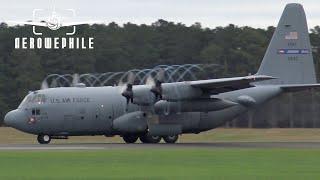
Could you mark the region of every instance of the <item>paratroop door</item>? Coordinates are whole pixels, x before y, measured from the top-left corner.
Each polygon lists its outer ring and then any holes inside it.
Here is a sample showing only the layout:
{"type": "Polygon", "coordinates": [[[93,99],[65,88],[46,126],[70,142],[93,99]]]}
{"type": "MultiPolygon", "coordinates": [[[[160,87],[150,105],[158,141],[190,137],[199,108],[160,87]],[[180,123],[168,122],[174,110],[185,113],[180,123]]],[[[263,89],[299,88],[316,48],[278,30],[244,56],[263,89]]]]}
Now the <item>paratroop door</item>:
{"type": "Polygon", "coordinates": [[[97,106],[96,111],[95,118],[98,123],[96,124],[100,127],[96,127],[99,129],[108,129],[112,127],[112,121],[114,117],[113,113],[113,109],[112,105],[108,106],[102,104],[97,106]]]}

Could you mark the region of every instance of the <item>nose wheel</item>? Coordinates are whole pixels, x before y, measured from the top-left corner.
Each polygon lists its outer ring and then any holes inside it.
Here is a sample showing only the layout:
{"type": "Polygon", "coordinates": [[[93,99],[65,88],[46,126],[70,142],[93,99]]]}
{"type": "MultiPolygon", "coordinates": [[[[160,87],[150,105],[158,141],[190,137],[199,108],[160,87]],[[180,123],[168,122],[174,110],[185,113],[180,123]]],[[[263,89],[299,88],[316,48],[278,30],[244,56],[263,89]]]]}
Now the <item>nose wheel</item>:
{"type": "Polygon", "coordinates": [[[40,144],[49,144],[51,140],[51,136],[47,135],[44,135],[40,134],[42,135],[38,135],[37,139],[40,144]]]}

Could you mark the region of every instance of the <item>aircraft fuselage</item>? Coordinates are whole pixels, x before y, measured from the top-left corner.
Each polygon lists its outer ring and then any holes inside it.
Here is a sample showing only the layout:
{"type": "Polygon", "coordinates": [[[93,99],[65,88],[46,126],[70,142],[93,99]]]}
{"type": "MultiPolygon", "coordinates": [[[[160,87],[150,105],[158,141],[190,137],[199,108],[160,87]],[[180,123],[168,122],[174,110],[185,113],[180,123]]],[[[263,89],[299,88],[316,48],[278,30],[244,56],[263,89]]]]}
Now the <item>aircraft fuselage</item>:
{"type": "MultiPolygon", "coordinates": [[[[62,135],[66,136],[87,135],[121,135],[121,132],[113,128],[114,120],[122,116],[131,112],[140,111],[141,107],[134,104],[126,105],[126,99],[122,96],[118,87],[71,87],[69,88],[54,88],[36,91],[28,94],[18,108],[10,112],[6,117],[6,124],[19,130],[29,133],[35,134],[62,135]]],[[[165,112],[157,114],[157,124],[164,125],[178,125],[181,129],[181,133],[197,133],[215,128],[222,125],[226,122],[231,120],[238,115],[246,111],[251,107],[260,104],[281,93],[280,87],[275,86],[259,86],[220,94],[212,97],[216,97],[228,100],[237,103],[234,106],[217,111],[205,112],[177,112],[171,113],[165,112]],[[252,98],[255,102],[251,105],[243,102],[246,97],[252,98]]]]}

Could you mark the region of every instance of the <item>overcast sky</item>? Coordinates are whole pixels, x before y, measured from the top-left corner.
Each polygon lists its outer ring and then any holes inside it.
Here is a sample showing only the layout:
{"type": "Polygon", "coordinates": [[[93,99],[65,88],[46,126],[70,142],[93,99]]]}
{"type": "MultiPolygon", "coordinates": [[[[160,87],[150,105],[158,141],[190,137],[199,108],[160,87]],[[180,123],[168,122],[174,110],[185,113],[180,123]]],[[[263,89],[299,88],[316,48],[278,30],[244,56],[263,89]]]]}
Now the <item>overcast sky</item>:
{"type": "Polygon", "coordinates": [[[119,24],[129,22],[141,24],[150,24],[159,19],[163,19],[176,22],[181,22],[187,25],[191,25],[195,22],[199,22],[205,27],[225,26],[231,23],[242,26],[246,25],[254,27],[259,27],[264,28],[271,25],[276,26],[285,4],[291,2],[297,2],[303,4],[307,15],[309,27],[313,27],[320,24],[320,0],[299,0],[295,1],[281,0],[266,0],[262,1],[256,0],[113,0],[53,0],[0,0],[0,21],[5,22],[11,20],[32,20],[32,10],[37,9],[51,8],[55,5],[57,9],[75,9],[77,13],[77,17],[74,21],[87,20],[96,20],[108,23],[113,21],[119,24]]]}

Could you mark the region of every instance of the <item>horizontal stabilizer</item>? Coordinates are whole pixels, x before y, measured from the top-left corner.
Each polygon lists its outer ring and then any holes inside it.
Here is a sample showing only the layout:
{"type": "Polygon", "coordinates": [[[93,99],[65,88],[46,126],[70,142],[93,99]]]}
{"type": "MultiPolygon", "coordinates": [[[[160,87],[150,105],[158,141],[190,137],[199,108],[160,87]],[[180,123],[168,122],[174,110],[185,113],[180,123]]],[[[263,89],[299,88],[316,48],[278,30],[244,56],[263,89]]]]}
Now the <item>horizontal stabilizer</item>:
{"type": "Polygon", "coordinates": [[[320,88],[320,84],[292,84],[288,85],[282,85],[280,86],[283,91],[288,92],[295,92],[305,90],[317,88],[320,88]]]}

